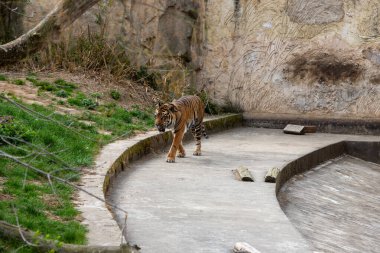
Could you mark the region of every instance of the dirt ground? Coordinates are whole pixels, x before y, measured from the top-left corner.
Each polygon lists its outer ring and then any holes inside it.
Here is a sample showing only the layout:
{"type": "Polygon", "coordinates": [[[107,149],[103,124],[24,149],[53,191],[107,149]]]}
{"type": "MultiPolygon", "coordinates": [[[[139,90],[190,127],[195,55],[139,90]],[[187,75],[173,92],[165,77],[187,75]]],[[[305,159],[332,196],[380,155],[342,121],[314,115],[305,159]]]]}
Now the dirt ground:
{"type": "MultiPolygon", "coordinates": [[[[50,72],[44,71],[42,72],[33,72],[37,78],[44,81],[53,82],[58,79],[60,79],[77,84],[78,90],[89,96],[96,93],[101,96],[93,98],[100,104],[115,103],[127,109],[136,105],[145,108],[154,106],[154,98],[159,96],[159,93],[148,86],[136,83],[129,80],[113,80],[104,76],[98,75],[95,73],[71,73],[63,71],[50,72]],[[114,100],[109,93],[114,90],[121,94],[120,99],[114,100]]],[[[47,106],[54,103],[58,112],[70,114],[77,114],[81,112],[76,108],[60,105],[54,102],[58,98],[49,92],[38,93],[38,88],[25,79],[28,75],[28,71],[11,71],[0,69],[0,74],[5,76],[10,80],[6,81],[0,81],[0,92],[13,95],[21,99],[26,103],[30,104],[34,103],[47,106]],[[11,82],[16,79],[25,80],[25,85],[16,85],[11,82]]]]}

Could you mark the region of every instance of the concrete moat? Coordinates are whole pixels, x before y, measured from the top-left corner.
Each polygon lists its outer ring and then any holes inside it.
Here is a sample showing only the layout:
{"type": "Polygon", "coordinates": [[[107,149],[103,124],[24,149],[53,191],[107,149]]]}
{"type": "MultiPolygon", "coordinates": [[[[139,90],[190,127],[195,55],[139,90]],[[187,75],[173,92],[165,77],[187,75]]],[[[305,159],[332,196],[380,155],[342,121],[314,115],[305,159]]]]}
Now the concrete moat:
{"type": "MultiPolygon", "coordinates": [[[[264,176],[267,170],[273,167],[282,167],[297,158],[330,144],[345,140],[380,141],[380,137],[368,136],[338,135],[317,133],[299,136],[283,134],[281,130],[249,128],[249,127],[234,129],[211,135],[209,139],[202,141],[203,156],[197,157],[191,156],[194,145],[194,141],[188,142],[185,146],[188,156],[184,158],[177,158],[173,165],[165,162],[167,148],[162,152],[152,154],[134,163],[125,171],[119,174],[108,193],[108,199],[129,212],[125,234],[128,241],[141,247],[141,252],[230,252],[236,242],[244,241],[249,243],[262,252],[312,252],[314,245],[296,229],[297,225],[292,223],[282,210],[275,195],[275,184],[265,183],[264,176]],[[242,182],[235,179],[232,170],[242,165],[249,168],[255,178],[255,182],[242,182]]],[[[113,209],[119,227],[124,225],[125,215],[113,209]]],[[[338,175],[333,175],[330,180],[335,180],[338,175]]]]}

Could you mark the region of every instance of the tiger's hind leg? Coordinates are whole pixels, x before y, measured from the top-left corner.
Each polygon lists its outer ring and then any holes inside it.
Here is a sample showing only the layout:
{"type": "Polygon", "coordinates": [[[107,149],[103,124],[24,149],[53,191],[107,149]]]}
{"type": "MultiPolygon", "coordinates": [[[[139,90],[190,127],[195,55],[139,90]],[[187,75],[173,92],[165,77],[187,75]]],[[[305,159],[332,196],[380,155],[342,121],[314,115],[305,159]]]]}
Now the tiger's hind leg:
{"type": "Polygon", "coordinates": [[[191,131],[193,136],[196,141],[196,147],[194,152],[193,153],[194,156],[200,156],[201,154],[201,143],[202,127],[201,128],[202,123],[194,127],[191,127],[191,131]]]}
{"type": "Polygon", "coordinates": [[[186,154],[183,146],[182,142],[179,144],[177,157],[183,158],[183,156],[184,158],[186,154]]]}

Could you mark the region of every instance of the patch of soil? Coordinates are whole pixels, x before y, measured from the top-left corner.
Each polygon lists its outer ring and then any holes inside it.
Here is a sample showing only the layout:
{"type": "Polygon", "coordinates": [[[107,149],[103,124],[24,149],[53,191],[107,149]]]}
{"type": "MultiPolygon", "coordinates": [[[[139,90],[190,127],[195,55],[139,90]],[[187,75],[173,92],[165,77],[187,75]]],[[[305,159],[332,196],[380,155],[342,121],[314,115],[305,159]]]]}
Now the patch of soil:
{"type": "MultiPolygon", "coordinates": [[[[78,90],[84,93],[101,104],[115,103],[127,109],[128,109],[136,105],[144,108],[154,106],[154,98],[159,96],[159,93],[148,86],[145,86],[126,79],[120,80],[116,80],[112,77],[93,72],[84,73],[80,72],[76,73],[71,73],[63,71],[50,72],[44,71],[35,73],[38,79],[53,82],[58,79],[62,79],[66,81],[74,83],[78,85],[78,90]],[[121,94],[120,99],[116,100],[111,97],[111,91],[116,91],[121,94]],[[97,96],[95,98],[91,96],[92,94],[97,96]]],[[[38,88],[34,87],[28,80],[25,85],[17,85],[6,82],[0,82],[0,91],[11,93],[20,98],[27,103],[36,103],[44,105],[54,104],[58,98],[48,92],[44,92],[42,97],[37,95],[38,88]]],[[[10,79],[20,79],[24,80],[27,75],[27,71],[12,71],[0,70],[0,73],[5,75],[10,79]]],[[[68,106],[56,105],[58,111],[65,113],[75,114],[79,113],[78,109],[68,106]]],[[[60,98],[58,99],[65,100],[60,98]]]]}
{"type": "Polygon", "coordinates": [[[54,207],[59,207],[61,204],[57,196],[53,194],[45,194],[42,196],[42,200],[47,206],[54,207]]]}
{"type": "Polygon", "coordinates": [[[0,193],[0,201],[2,201],[13,200],[14,198],[14,197],[8,194],[4,194],[0,193]]]}
{"type": "Polygon", "coordinates": [[[43,186],[43,182],[42,182],[38,180],[26,180],[25,184],[31,184],[39,186],[43,186]]]}
{"type": "Polygon", "coordinates": [[[99,129],[97,130],[99,134],[106,135],[112,135],[112,132],[105,130],[99,129]]]}
{"type": "MultiPolygon", "coordinates": [[[[12,95],[20,99],[24,102],[28,104],[37,104],[43,106],[48,106],[53,104],[53,95],[46,92],[42,95],[38,95],[38,88],[32,85],[30,82],[26,81],[26,85],[17,85],[4,81],[0,81],[0,93],[4,93],[10,95],[12,95]]],[[[80,111],[74,108],[70,108],[58,105],[56,108],[58,113],[75,115],[80,114],[80,111]]]]}
{"type": "Polygon", "coordinates": [[[37,93],[38,89],[36,87],[29,85],[17,85],[10,83],[6,81],[0,81],[0,92],[15,96],[22,99],[24,102],[29,103],[35,103],[41,105],[46,105],[50,104],[50,100],[49,100],[44,97],[37,98],[37,93]]]}
{"type": "Polygon", "coordinates": [[[0,177],[0,191],[2,191],[4,183],[5,183],[6,179],[4,177],[0,177]]]}
{"type": "Polygon", "coordinates": [[[6,178],[2,177],[0,177],[0,201],[2,201],[13,200],[14,198],[14,197],[8,194],[1,193],[3,189],[3,186],[6,181],[6,178]]]}
{"type": "Polygon", "coordinates": [[[61,222],[65,221],[60,217],[56,215],[55,215],[50,212],[46,210],[44,210],[44,214],[51,220],[61,222]]]}

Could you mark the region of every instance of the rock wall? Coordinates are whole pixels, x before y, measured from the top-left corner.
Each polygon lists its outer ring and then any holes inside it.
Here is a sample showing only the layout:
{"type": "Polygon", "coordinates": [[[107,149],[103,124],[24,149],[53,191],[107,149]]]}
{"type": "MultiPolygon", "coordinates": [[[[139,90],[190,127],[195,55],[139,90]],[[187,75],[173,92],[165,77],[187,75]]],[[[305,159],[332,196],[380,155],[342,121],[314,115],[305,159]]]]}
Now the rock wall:
{"type": "MultiPolygon", "coordinates": [[[[178,95],[192,84],[194,88],[205,90],[214,101],[221,105],[231,105],[248,112],[283,113],[305,114],[340,117],[380,117],[380,0],[374,0],[176,0],[115,0],[113,1],[102,1],[74,23],[67,34],[83,34],[94,32],[104,32],[110,38],[119,40],[130,53],[135,63],[147,65],[164,74],[164,84],[167,80],[182,80],[182,84],[169,87],[178,95]]],[[[27,7],[28,13],[34,16],[34,20],[26,19],[24,27],[29,27],[48,11],[59,0],[31,0],[27,7]]]]}
{"type": "Polygon", "coordinates": [[[204,56],[204,65],[198,76],[200,87],[205,89],[221,104],[231,103],[245,111],[273,113],[286,113],[358,117],[380,117],[380,85],[379,81],[380,69],[379,61],[380,53],[380,2],[376,0],[355,1],[351,0],[281,0],[277,1],[265,0],[208,0],[206,8],[206,21],[208,25],[207,38],[207,51],[204,56]]]}
{"type": "MultiPolygon", "coordinates": [[[[138,65],[147,65],[151,70],[161,74],[163,80],[158,80],[164,90],[176,97],[180,96],[187,88],[194,91],[195,77],[191,69],[199,69],[199,63],[201,54],[203,30],[199,22],[199,13],[204,13],[204,0],[101,0],[98,5],[93,7],[67,29],[58,40],[70,41],[77,36],[88,36],[88,34],[102,34],[111,40],[117,40],[131,56],[131,62],[138,65]]],[[[24,18],[24,24],[25,31],[37,24],[53,7],[60,0],[30,0],[26,7],[26,12],[31,14],[33,18],[24,18]]]]}
{"type": "Polygon", "coordinates": [[[193,30],[197,18],[199,5],[195,1],[179,0],[165,0],[161,1],[153,0],[117,0],[115,1],[104,1],[99,5],[93,8],[73,25],[73,30],[86,32],[87,27],[83,30],[83,24],[90,24],[92,32],[99,32],[103,28],[110,39],[116,39],[125,45],[127,50],[133,55],[136,63],[143,64],[159,65],[157,62],[164,64],[161,60],[165,58],[171,59],[177,57],[188,63],[192,60],[190,47],[193,30]]]}

